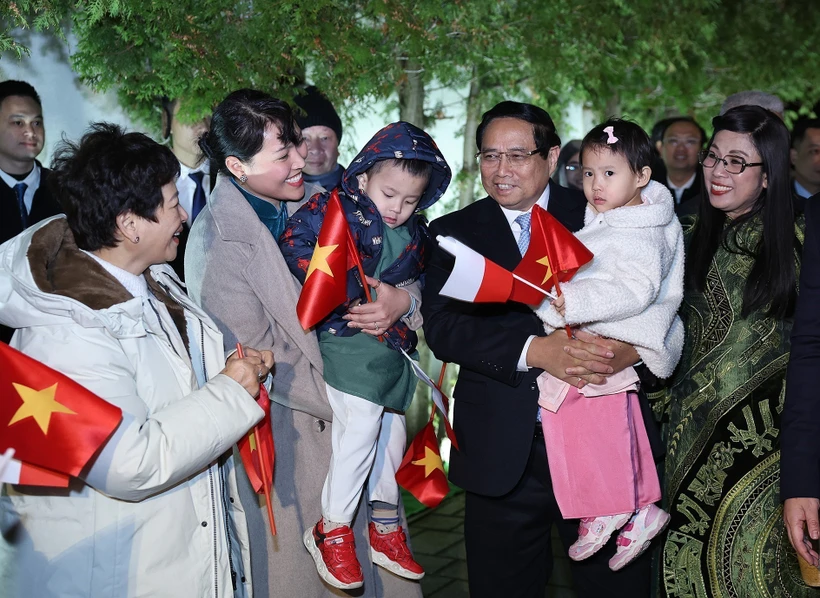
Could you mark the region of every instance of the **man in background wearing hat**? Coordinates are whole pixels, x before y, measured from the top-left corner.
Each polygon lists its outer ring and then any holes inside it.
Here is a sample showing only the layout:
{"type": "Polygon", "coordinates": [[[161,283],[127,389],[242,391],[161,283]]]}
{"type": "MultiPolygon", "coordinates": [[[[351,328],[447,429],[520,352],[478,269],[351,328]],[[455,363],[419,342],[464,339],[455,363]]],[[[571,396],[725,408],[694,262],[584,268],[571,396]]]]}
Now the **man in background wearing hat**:
{"type": "Polygon", "coordinates": [[[342,123],[332,104],[316,87],[310,86],[305,89],[303,94],[296,97],[294,101],[302,110],[297,112],[296,119],[308,144],[308,153],[302,173],[306,182],[318,185],[329,191],[340,184],[344,167],[337,163],[339,155],[339,145],[342,135],[342,123]]]}

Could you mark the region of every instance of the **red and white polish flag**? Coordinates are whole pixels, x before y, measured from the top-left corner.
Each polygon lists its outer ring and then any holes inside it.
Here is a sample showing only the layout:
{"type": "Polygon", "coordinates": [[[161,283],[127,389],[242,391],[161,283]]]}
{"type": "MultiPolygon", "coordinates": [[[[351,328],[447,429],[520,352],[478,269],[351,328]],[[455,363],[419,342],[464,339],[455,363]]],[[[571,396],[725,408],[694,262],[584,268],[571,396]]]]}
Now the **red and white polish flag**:
{"type": "Polygon", "coordinates": [[[511,295],[513,284],[513,276],[511,272],[503,268],[452,237],[438,235],[437,240],[440,247],[455,257],[455,264],[449,277],[440,292],[441,295],[468,302],[506,302],[511,295]]]}
{"type": "Polygon", "coordinates": [[[61,487],[67,487],[69,482],[69,476],[44,468],[22,462],[13,458],[15,450],[9,447],[4,454],[0,455],[0,483],[7,483],[17,485],[61,487]]]}

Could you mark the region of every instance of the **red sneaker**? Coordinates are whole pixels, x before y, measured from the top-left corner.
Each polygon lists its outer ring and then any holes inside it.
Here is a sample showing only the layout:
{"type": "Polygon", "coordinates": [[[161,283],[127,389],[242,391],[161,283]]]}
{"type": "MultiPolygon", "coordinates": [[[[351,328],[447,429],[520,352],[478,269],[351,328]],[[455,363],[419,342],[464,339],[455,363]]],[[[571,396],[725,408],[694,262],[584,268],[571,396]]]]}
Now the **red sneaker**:
{"type": "Polygon", "coordinates": [[[369,526],[369,536],[371,547],[370,553],[372,562],[399,576],[414,580],[418,580],[424,577],[424,570],[414,559],[406,543],[406,536],[401,526],[397,531],[385,534],[379,534],[376,530],[375,524],[371,522],[369,526]]]}
{"type": "Polygon", "coordinates": [[[352,531],[349,526],[342,526],[327,533],[323,531],[321,519],[313,528],[306,530],[303,537],[304,544],[313,558],[320,577],[329,584],[339,589],[354,589],[363,586],[363,573],[355,552],[355,543],[352,531]]]}

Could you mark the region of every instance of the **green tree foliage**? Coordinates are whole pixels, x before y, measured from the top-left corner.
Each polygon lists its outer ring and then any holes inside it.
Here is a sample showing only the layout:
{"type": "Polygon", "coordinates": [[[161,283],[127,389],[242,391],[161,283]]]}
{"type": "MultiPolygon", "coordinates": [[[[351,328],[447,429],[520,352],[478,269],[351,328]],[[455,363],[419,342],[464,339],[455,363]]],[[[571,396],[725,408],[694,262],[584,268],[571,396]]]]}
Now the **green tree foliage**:
{"type": "MultiPolygon", "coordinates": [[[[187,118],[201,116],[228,91],[246,85],[271,90],[286,98],[306,74],[335,100],[351,98],[366,105],[373,99],[390,97],[411,75],[418,75],[427,86],[432,82],[465,89],[475,80],[472,96],[483,107],[501,97],[531,97],[554,112],[572,99],[586,102],[602,114],[615,107],[641,118],[653,118],[660,111],[711,113],[728,92],[757,87],[778,93],[787,100],[804,100],[817,93],[818,54],[815,42],[820,18],[812,0],[748,0],[741,3],[722,0],[509,0],[501,2],[486,0],[420,0],[412,4],[395,0],[318,0],[308,3],[233,0],[15,0],[0,9],[4,30],[0,35],[0,51],[21,55],[27,47],[8,32],[27,28],[58,30],[60,20],[70,18],[77,41],[72,63],[83,80],[100,89],[117,87],[126,108],[144,119],[153,117],[157,96],[186,97],[187,118]]],[[[441,112],[439,106],[427,106],[428,116],[441,112]]]]}
{"type": "Polygon", "coordinates": [[[29,50],[23,36],[12,37],[11,32],[17,30],[22,33],[32,28],[37,31],[51,30],[60,33],[59,24],[64,11],[48,0],[13,0],[0,5],[0,55],[8,53],[14,55],[19,59],[28,54],[29,50]]]}

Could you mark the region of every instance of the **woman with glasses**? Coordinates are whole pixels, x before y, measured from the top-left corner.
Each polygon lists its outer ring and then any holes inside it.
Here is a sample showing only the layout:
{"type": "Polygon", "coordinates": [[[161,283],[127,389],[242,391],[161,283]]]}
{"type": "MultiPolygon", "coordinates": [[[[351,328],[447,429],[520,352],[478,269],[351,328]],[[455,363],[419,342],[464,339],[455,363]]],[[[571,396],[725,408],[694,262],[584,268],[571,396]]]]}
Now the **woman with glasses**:
{"type": "MultiPolygon", "coordinates": [[[[271,418],[276,449],[274,484],[274,515],[278,535],[272,538],[264,504],[252,490],[246,476],[240,475],[240,496],[249,527],[253,593],[255,598],[329,597],[339,594],[319,579],[312,559],[302,543],[302,532],[316,522],[311,519],[321,510],[320,499],[331,456],[331,411],[326,394],[320,350],[315,332],[303,330],[296,316],[296,304],[301,289],[282,256],[277,242],[289,216],[308,198],[324,189],[304,182],[302,170],[306,164],[307,144],[288,104],[261,91],[246,89],[232,92],[214,110],[210,132],[200,139],[200,146],[219,171],[215,188],[191,230],[185,262],[186,281],[192,297],[212,316],[224,334],[226,349],[238,342],[274,351],[276,358],[271,395],[271,418]]],[[[419,597],[421,585],[383,571],[370,562],[367,537],[367,501],[352,524],[363,570],[365,591],[359,597],[419,597]]],[[[394,323],[412,307],[409,293],[382,283],[377,301],[352,308],[346,317],[354,327],[372,328],[374,322],[394,323]]]]}
{"type": "Polygon", "coordinates": [[[705,184],[698,215],[683,220],[687,248],[685,292],[681,313],[687,333],[682,359],[664,398],[667,448],[664,499],[672,516],[663,552],[663,585],[666,596],[805,596],[810,590],[800,584],[797,562],[783,526],[779,495],[780,462],[779,433],[789,344],[803,236],[803,221],[794,219],[789,183],[789,134],[783,122],[773,113],[757,106],[741,106],[713,119],[714,133],[700,159],[705,184]]]}
{"type": "Polygon", "coordinates": [[[583,181],[580,163],[580,154],[581,140],[575,139],[566,143],[562,148],[559,154],[556,169],[557,182],[561,185],[568,188],[583,191],[583,181]]]}

